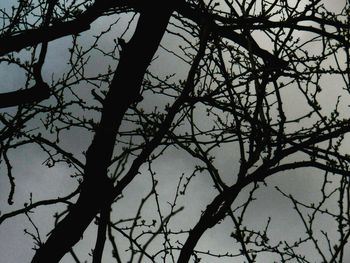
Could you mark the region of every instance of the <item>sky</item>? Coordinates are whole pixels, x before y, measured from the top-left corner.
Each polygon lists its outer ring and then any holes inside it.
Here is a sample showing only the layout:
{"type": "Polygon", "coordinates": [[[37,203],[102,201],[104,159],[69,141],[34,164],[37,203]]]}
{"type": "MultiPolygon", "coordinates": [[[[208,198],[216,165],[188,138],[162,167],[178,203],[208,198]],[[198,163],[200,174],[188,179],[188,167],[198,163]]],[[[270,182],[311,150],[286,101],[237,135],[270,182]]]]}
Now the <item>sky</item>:
{"type": "MultiPolygon", "coordinates": [[[[262,229],[270,216],[272,218],[270,235],[277,240],[288,238],[291,242],[303,232],[299,217],[292,208],[291,202],[280,194],[274,187],[274,185],[306,202],[315,202],[319,199],[322,173],[314,169],[288,171],[269,178],[266,186],[262,186],[256,193],[256,199],[248,209],[244,221],[247,226],[262,229]]],[[[49,169],[43,164],[47,156],[37,147],[28,146],[12,153],[13,167],[17,186],[14,199],[15,203],[11,207],[6,204],[9,188],[9,183],[2,167],[0,179],[0,211],[4,213],[23,206],[32,193],[33,201],[62,196],[72,191],[77,185],[74,179],[68,177],[74,170],[59,164],[49,169]]],[[[173,200],[180,175],[190,176],[197,161],[182,151],[173,148],[153,163],[157,173],[158,187],[162,210],[165,214],[170,211],[167,201],[173,200]]],[[[23,214],[4,222],[0,228],[0,253],[2,262],[29,262],[33,255],[33,242],[30,236],[24,235],[23,229],[34,230],[29,221],[23,214]]],[[[171,225],[173,230],[181,230],[195,223],[206,206],[215,196],[208,174],[203,173],[196,176],[189,185],[187,199],[180,197],[179,203],[186,205],[180,215],[174,218],[171,225]]],[[[142,166],[138,177],[133,181],[123,193],[123,198],[114,210],[113,216],[116,220],[121,217],[133,216],[141,199],[149,192],[151,186],[149,173],[146,166],[142,166]]],[[[49,82],[68,71],[67,63],[71,38],[66,37],[50,43],[46,62],[43,69],[43,78],[49,82]]],[[[232,223],[227,220],[207,232],[196,248],[205,251],[230,251],[235,254],[239,248],[235,246],[227,233],[232,232],[232,223]]],[[[165,75],[173,72],[177,73],[176,78],[185,79],[187,68],[176,58],[160,48],[157,52],[155,62],[149,67],[152,71],[165,75]]],[[[61,145],[66,149],[76,154],[80,160],[84,159],[82,152],[86,151],[91,141],[91,135],[80,130],[73,130],[62,136],[61,145]]],[[[231,180],[238,168],[234,165],[238,160],[237,152],[226,145],[215,152],[215,162],[226,179],[231,180]]],[[[25,78],[20,69],[0,63],[0,77],[5,86],[1,87],[1,92],[15,90],[23,85],[25,78]]],[[[32,217],[33,221],[40,226],[40,232],[44,241],[53,223],[52,213],[57,209],[49,207],[37,208],[32,217]]],[[[75,251],[84,259],[94,243],[96,228],[93,223],[84,234],[83,240],[75,247],[75,251]]],[[[122,34],[129,17],[122,17],[111,33],[107,34],[100,45],[106,50],[113,50],[113,40],[122,34]]],[[[86,44],[93,40],[94,31],[104,30],[110,21],[116,16],[106,19],[100,19],[93,23],[91,32],[81,33],[80,43],[86,44]]],[[[286,90],[284,95],[287,99],[285,103],[290,114],[300,115],[304,110],[293,91],[286,90]]],[[[94,75],[97,69],[105,69],[105,62],[100,53],[92,53],[86,74],[94,75]]],[[[335,102],[337,94],[327,89],[322,100],[326,108],[335,102]]],[[[147,97],[143,104],[146,109],[165,104],[156,97],[147,97]]],[[[176,49],[178,45],[168,34],[162,41],[162,45],[168,48],[176,49]]],[[[325,5],[336,12],[343,5],[344,1],[325,1],[325,5]]],[[[145,205],[144,218],[154,219],[154,207],[145,205]]],[[[248,197],[249,187],[236,198],[235,205],[242,203],[248,197]]],[[[323,229],[335,228],[334,224],[326,218],[318,222],[323,229]]],[[[240,262],[229,258],[211,259],[205,258],[203,262],[240,262]]],[[[79,93],[88,100],[92,98],[90,90],[81,86],[79,93]]],[[[272,262],[271,255],[267,254],[260,258],[261,262],[272,262]]],[[[336,86],[338,79],[326,79],[324,85],[331,83],[336,86]]],[[[106,247],[105,263],[113,262],[106,247]]],[[[66,255],[61,262],[66,263],[73,262],[70,255],[66,255]]],[[[131,30],[123,37],[127,40],[133,34],[131,30]]],[[[199,112],[197,116],[200,123],[203,114],[199,112]]],[[[262,46],[268,48],[268,43],[261,41],[262,46]]],[[[15,109],[5,109],[6,112],[13,113],[15,109]]],[[[300,34],[301,39],[310,36],[300,34]]],[[[99,117],[91,113],[91,118],[99,117]]],[[[334,199],[329,206],[336,204],[334,199]]],[[[308,247],[303,247],[308,251],[312,250],[308,247]]],[[[317,47],[310,47],[311,51],[317,47]]],[[[350,259],[350,254],[346,258],[350,259]]]]}

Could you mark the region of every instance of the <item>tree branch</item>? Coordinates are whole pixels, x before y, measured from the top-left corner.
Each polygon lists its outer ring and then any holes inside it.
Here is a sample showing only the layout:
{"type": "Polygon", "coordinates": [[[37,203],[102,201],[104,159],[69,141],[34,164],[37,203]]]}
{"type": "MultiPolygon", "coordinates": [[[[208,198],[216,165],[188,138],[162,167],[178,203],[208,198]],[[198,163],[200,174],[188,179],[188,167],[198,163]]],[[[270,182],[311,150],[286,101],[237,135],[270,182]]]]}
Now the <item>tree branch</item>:
{"type": "Polygon", "coordinates": [[[97,238],[94,250],[93,251],[93,259],[92,263],[101,263],[103,252],[104,247],[106,239],[106,233],[107,227],[109,220],[110,206],[106,206],[108,207],[102,209],[100,213],[100,217],[98,221],[98,229],[97,238]]]}
{"type": "Polygon", "coordinates": [[[159,0],[148,3],[148,7],[142,10],[134,35],[122,52],[118,66],[103,105],[101,120],[96,132],[93,140],[87,152],[84,181],[82,184],[82,190],[77,202],[72,208],[67,216],[60,222],[57,225],[44,245],[38,249],[31,263],[42,263],[46,262],[57,263],[66,254],[73,245],[79,241],[83,233],[99,211],[108,204],[113,201],[113,185],[111,180],[107,176],[107,170],[111,160],[116,136],[119,127],[126,111],[133,102],[139,93],[145,71],[158,47],[161,39],[164,33],[172,12],[171,7],[165,5],[159,0]],[[158,20],[155,22],[154,17],[156,11],[158,20]],[[129,76],[132,71],[132,77],[129,76]]]}
{"type": "Polygon", "coordinates": [[[0,94],[0,108],[2,108],[16,106],[28,103],[39,102],[50,97],[50,93],[48,85],[43,82],[37,84],[31,88],[28,89],[5,93],[0,94]]]}

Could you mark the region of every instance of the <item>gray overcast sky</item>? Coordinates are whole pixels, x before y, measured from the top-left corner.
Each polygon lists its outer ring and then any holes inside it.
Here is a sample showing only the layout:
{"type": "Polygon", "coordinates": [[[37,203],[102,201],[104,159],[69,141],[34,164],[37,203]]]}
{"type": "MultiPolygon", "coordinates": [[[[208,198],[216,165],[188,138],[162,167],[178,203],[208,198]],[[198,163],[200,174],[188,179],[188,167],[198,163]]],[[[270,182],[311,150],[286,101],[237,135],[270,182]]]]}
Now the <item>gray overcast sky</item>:
{"type": "MultiPolygon", "coordinates": [[[[272,223],[271,236],[278,240],[282,240],[287,237],[291,241],[298,237],[303,230],[299,220],[289,200],[283,197],[273,186],[277,185],[289,193],[293,193],[298,198],[307,202],[317,202],[322,175],[319,171],[312,169],[285,172],[267,180],[268,186],[260,188],[256,194],[257,200],[249,207],[245,221],[248,226],[263,228],[269,217],[272,217],[272,223]]],[[[53,198],[67,194],[76,186],[75,180],[68,177],[73,171],[62,164],[48,170],[43,164],[46,157],[38,147],[26,147],[22,150],[14,152],[12,158],[17,187],[13,206],[8,206],[6,202],[9,191],[9,183],[7,177],[0,175],[0,211],[4,213],[23,206],[23,202],[28,202],[31,191],[35,201],[47,198],[53,198]]],[[[34,252],[32,239],[27,235],[23,235],[23,228],[34,231],[26,217],[22,215],[6,221],[0,226],[0,262],[8,263],[29,262],[34,252]]],[[[196,161],[188,155],[179,150],[173,149],[154,163],[159,181],[159,193],[164,212],[169,211],[169,207],[166,202],[173,199],[179,177],[183,173],[190,175],[196,161]]],[[[207,173],[200,174],[190,183],[189,190],[191,194],[179,201],[186,205],[184,211],[171,223],[174,230],[184,229],[194,224],[207,204],[214,198],[215,193],[209,190],[213,185],[207,173]]],[[[142,167],[141,174],[131,184],[124,193],[124,197],[116,208],[114,215],[116,219],[123,215],[133,216],[140,200],[151,188],[147,167],[142,167]]],[[[238,252],[238,247],[234,247],[228,233],[232,232],[232,224],[227,218],[223,223],[208,231],[196,248],[206,251],[210,249],[219,252],[229,251],[238,252]]],[[[49,44],[49,51],[44,70],[46,80],[50,80],[53,74],[58,77],[67,70],[68,48],[70,44],[71,38],[62,38],[49,44]]],[[[158,53],[159,57],[150,68],[153,71],[166,74],[176,72],[178,78],[184,78],[186,74],[186,67],[180,66],[179,60],[160,49],[158,53]]],[[[215,162],[224,176],[229,181],[235,174],[235,164],[239,160],[235,150],[228,146],[217,149],[215,162]]],[[[86,150],[91,140],[91,135],[74,129],[70,134],[66,134],[61,142],[65,149],[80,154],[79,159],[84,160],[81,152],[86,150]]],[[[1,92],[18,89],[25,80],[23,73],[17,68],[0,64],[0,79],[8,85],[1,87],[1,92]]],[[[46,207],[38,209],[32,219],[39,225],[43,241],[53,225],[52,212],[56,210],[46,207]]],[[[83,241],[78,244],[76,250],[79,255],[86,255],[94,243],[96,227],[93,225],[85,232],[83,241]]],[[[290,99],[285,102],[290,114],[300,114],[304,111],[303,106],[304,102],[299,102],[293,91],[287,90],[284,95],[290,99]]],[[[106,63],[97,55],[91,58],[89,71],[92,75],[95,69],[100,69],[106,63]]],[[[334,105],[337,95],[331,91],[327,91],[323,100],[324,105],[334,105]]],[[[324,1],[327,8],[338,11],[345,1],[324,1]]],[[[109,19],[99,19],[93,25],[93,30],[99,31],[108,24],[109,19]]],[[[164,103],[154,98],[145,98],[145,108],[164,103]]],[[[111,48],[112,38],[117,38],[118,34],[107,37],[102,45],[107,50],[111,48]]],[[[162,43],[165,47],[176,48],[178,44],[166,37],[162,43]]],[[[328,229],[335,227],[328,219],[319,222],[321,228],[328,229]]],[[[239,195],[236,206],[247,198],[248,189],[239,195]]],[[[88,41],[92,32],[82,33],[82,42],[88,41]]],[[[113,262],[106,248],[104,263],[113,262]]],[[[155,212],[150,209],[143,214],[147,218],[152,218],[155,212]]],[[[272,262],[272,258],[267,254],[260,262],[272,262]]],[[[236,262],[229,258],[219,258],[217,262],[236,262]]],[[[62,262],[67,263],[72,262],[71,255],[66,255],[62,262]]],[[[124,18],[119,24],[120,29],[126,23],[128,19],[124,18]]],[[[328,84],[337,85],[337,80],[330,78],[328,84]]],[[[197,117],[199,123],[204,116],[199,112],[197,117]]],[[[268,49],[268,43],[262,41],[260,44],[268,49]]],[[[13,112],[13,109],[6,109],[7,112],[13,112]]],[[[121,34],[122,30],[112,32],[121,34]]],[[[310,36],[300,34],[301,38],[310,36]]],[[[216,262],[212,259],[204,262],[216,262]]],[[[89,90],[85,95],[90,96],[89,90]]],[[[0,171],[4,175],[6,171],[0,171]]],[[[346,256],[350,261],[350,255],[346,256]]]]}

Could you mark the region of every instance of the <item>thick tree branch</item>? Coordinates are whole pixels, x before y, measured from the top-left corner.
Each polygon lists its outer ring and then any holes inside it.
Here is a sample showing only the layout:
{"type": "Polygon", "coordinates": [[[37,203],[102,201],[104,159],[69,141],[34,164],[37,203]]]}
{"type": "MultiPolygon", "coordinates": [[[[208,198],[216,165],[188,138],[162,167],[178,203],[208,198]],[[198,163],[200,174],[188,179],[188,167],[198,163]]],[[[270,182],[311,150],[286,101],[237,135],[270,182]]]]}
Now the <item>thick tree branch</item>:
{"type": "Polygon", "coordinates": [[[174,119],[180,108],[187,99],[191,91],[193,91],[194,85],[194,81],[199,64],[201,60],[204,55],[209,35],[207,25],[204,25],[201,30],[201,34],[200,45],[198,52],[195,57],[193,61],[187,77],[186,83],[184,88],[181,94],[177,99],[169,110],[167,115],[165,119],[162,123],[154,137],[144,148],[138,157],[134,161],[131,166],[128,172],[118,183],[115,188],[115,197],[119,195],[122,191],[132,180],[136,175],[141,165],[145,162],[152,152],[159,144],[165,135],[168,131],[174,119]]]}
{"type": "Polygon", "coordinates": [[[96,131],[95,136],[87,152],[84,181],[82,185],[81,193],[77,202],[72,208],[68,215],[56,226],[46,243],[38,249],[33,259],[32,263],[43,263],[49,262],[54,263],[58,262],[81,237],[83,233],[99,211],[113,200],[113,185],[107,176],[107,170],[110,163],[113,151],[116,135],[124,115],[129,106],[132,104],[139,93],[144,74],[155,52],[164,33],[172,11],[170,5],[166,6],[160,1],[152,1],[146,9],[142,9],[135,33],[130,41],[122,52],[120,60],[109,90],[104,101],[101,119],[100,123],[96,131]],[[155,11],[157,14],[158,21],[154,20],[155,11]]]}
{"type": "Polygon", "coordinates": [[[185,263],[189,262],[191,256],[197,243],[202,236],[206,230],[213,227],[221,220],[225,217],[231,205],[243,188],[251,182],[248,180],[241,180],[230,187],[226,189],[215,197],[213,201],[209,204],[194,228],[190,231],[187,239],[181,250],[177,263],[185,263]]]}
{"type": "Polygon", "coordinates": [[[132,8],[137,6],[134,0],[121,0],[119,1],[103,0],[104,1],[96,0],[94,4],[87,8],[86,11],[77,16],[76,18],[70,21],[62,22],[57,22],[50,26],[30,29],[10,35],[5,35],[0,37],[0,57],[10,52],[19,51],[24,48],[34,46],[44,42],[48,42],[66,36],[78,34],[89,29],[90,29],[90,24],[100,17],[103,13],[108,11],[111,8],[132,8]]]}
{"type": "Polygon", "coordinates": [[[178,263],[183,263],[188,262],[197,243],[207,229],[211,228],[224,218],[231,205],[241,190],[251,182],[264,180],[268,176],[281,171],[305,167],[313,167],[347,176],[349,176],[349,173],[335,167],[330,167],[324,164],[312,161],[305,161],[286,164],[274,168],[273,166],[279,162],[284,158],[311,145],[336,137],[339,135],[349,131],[349,125],[344,125],[343,127],[328,133],[319,135],[318,137],[311,138],[298,144],[293,143],[293,145],[286,149],[276,156],[262,165],[251,174],[245,177],[240,178],[237,183],[220,193],[211,203],[207,208],[195,226],[190,232],[188,237],[181,251],[178,261],[178,263]]]}
{"type": "Polygon", "coordinates": [[[6,35],[0,38],[0,57],[10,52],[17,51],[17,52],[24,48],[37,45],[43,42],[48,42],[65,36],[77,34],[84,31],[89,29],[92,22],[100,16],[103,9],[101,4],[95,3],[84,12],[75,19],[71,21],[65,22],[59,22],[51,26],[47,27],[43,27],[32,29],[28,29],[23,32],[18,33],[14,35],[6,35]]]}
{"type": "Polygon", "coordinates": [[[5,93],[0,94],[0,108],[10,107],[12,106],[16,106],[27,103],[39,102],[45,99],[49,98],[50,94],[49,88],[44,82],[37,84],[31,88],[28,89],[5,93]]]}
{"type": "Polygon", "coordinates": [[[110,206],[106,206],[108,207],[102,209],[100,213],[100,217],[98,221],[98,229],[97,238],[94,250],[93,251],[93,259],[92,263],[101,263],[104,248],[106,239],[106,233],[109,217],[110,210],[110,206]]]}

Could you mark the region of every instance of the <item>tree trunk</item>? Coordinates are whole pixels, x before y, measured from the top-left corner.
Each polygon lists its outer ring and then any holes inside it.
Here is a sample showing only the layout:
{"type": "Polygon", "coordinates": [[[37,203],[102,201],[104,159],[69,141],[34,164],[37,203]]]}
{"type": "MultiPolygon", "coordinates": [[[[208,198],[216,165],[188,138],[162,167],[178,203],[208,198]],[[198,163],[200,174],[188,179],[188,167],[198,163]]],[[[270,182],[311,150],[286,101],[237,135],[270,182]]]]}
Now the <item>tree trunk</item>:
{"type": "Polygon", "coordinates": [[[56,263],[77,243],[82,236],[84,232],[96,215],[106,204],[111,202],[116,193],[113,193],[113,185],[107,176],[107,170],[110,163],[114,147],[117,132],[125,113],[130,105],[138,97],[144,74],[154,55],[158,47],[167,25],[172,11],[168,2],[166,7],[159,0],[148,2],[148,7],[140,10],[140,17],[134,34],[131,40],[126,44],[121,53],[120,60],[109,90],[104,102],[100,123],[93,140],[87,152],[84,179],[80,195],[77,202],[71,209],[68,214],[54,229],[46,242],[37,251],[31,263],[56,263]]]}

